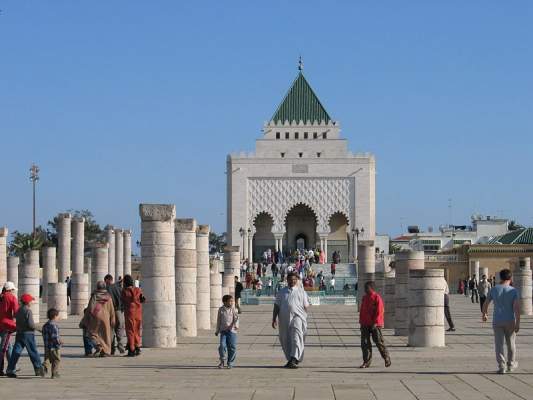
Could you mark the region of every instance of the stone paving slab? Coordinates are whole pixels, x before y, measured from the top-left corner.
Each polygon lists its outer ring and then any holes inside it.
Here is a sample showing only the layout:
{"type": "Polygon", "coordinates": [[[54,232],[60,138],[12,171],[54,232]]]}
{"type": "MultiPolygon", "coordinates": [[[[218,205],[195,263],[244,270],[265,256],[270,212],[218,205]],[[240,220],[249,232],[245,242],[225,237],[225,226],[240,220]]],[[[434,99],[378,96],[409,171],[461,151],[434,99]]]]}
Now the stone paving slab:
{"type": "MultiPolygon", "coordinates": [[[[118,357],[95,359],[83,357],[81,332],[77,327],[80,318],[74,316],[60,323],[64,344],[61,377],[58,381],[31,376],[32,369],[27,356],[21,357],[19,379],[0,378],[0,400],[6,392],[11,399],[94,399],[97,395],[115,399],[174,399],[197,400],[209,399],[256,400],[314,399],[327,400],[359,399],[392,400],[434,399],[503,400],[533,399],[533,317],[524,317],[518,339],[518,359],[520,366],[516,373],[501,376],[494,373],[496,368],[491,327],[489,323],[481,323],[479,307],[460,295],[453,295],[451,305],[457,331],[446,335],[447,347],[438,349],[417,349],[406,347],[406,337],[395,337],[392,330],[384,330],[384,337],[391,354],[393,366],[386,370],[376,348],[372,368],[364,370],[356,368],[362,362],[359,344],[359,331],[355,306],[321,306],[312,308],[309,324],[310,328],[303,367],[297,370],[286,370],[280,367],[285,363],[275,331],[270,327],[271,306],[246,306],[242,315],[236,368],[229,370],[216,369],[218,339],[209,331],[200,331],[197,338],[181,338],[176,349],[145,349],[141,357],[134,358],[118,357]]],[[[42,351],[42,339],[38,335],[38,345],[42,351]]]]}

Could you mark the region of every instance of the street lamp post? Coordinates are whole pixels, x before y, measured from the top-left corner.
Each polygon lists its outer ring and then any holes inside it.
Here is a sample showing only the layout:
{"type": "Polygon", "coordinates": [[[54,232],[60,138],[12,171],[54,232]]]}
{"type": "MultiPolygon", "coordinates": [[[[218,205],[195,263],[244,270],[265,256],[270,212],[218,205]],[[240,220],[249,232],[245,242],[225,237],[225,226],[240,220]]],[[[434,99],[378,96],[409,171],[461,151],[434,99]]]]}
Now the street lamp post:
{"type": "Polygon", "coordinates": [[[40,171],[38,166],[34,164],[33,163],[30,169],[30,181],[32,182],[33,190],[33,231],[32,235],[35,239],[36,229],[36,183],[39,179],[39,174],[38,176],[39,171],[40,171]]]}

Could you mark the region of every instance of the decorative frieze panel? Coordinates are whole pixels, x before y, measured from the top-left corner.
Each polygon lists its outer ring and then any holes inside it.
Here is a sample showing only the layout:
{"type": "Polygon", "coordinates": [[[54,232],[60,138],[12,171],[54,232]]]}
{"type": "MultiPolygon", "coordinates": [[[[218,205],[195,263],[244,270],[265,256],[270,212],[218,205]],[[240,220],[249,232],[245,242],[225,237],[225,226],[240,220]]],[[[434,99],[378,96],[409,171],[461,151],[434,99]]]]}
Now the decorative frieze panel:
{"type": "Polygon", "coordinates": [[[247,182],[247,208],[248,226],[253,227],[253,222],[259,213],[266,212],[270,214],[274,220],[273,232],[285,232],[285,219],[290,210],[298,204],[305,204],[313,210],[317,218],[317,232],[329,232],[329,219],[336,212],[342,212],[348,219],[350,225],[354,206],[353,201],[355,197],[354,179],[350,178],[249,178],[247,182]]]}

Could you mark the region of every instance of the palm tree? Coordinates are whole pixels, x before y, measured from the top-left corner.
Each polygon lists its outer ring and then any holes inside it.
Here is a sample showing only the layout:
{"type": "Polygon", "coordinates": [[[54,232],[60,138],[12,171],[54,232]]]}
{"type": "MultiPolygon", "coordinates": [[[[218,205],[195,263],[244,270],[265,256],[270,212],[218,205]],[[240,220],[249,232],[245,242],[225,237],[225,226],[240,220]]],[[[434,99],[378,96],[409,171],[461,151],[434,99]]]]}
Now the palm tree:
{"type": "Polygon", "coordinates": [[[13,231],[12,236],[13,238],[9,247],[10,254],[14,255],[19,257],[22,263],[24,260],[24,255],[27,251],[32,250],[40,250],[43,245],[46,241],[46,232],[41,229],[43,228],[37,227],[35,237],[30,233],[22,233],[17,231],[13,231]]]}

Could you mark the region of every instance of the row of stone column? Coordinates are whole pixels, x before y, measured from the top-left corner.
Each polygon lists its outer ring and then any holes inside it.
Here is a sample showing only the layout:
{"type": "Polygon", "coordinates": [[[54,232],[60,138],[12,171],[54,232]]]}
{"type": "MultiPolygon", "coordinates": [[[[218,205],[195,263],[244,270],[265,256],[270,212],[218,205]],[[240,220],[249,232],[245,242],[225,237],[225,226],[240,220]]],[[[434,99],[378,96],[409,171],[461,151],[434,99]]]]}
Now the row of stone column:
{"type": "MultiPolygon", "coordinates": [[[[148,347],[176,347],[176,337],[184,337],[197,336],[197,329],[209,329],[213,323],[212,308],[221,306],[221,281],[219,273],[211,274],[209,260],[209,225],[198,225],[193,218],[175,219],[175,205],[140,204],[141,228],[141,248],[143,288],[147,299],[143,309],[143,344],[148,347]]],[[[237,259],[241,258],[237,251],[237,259]]]]}
{"type": "Polygon", "coordinates": [[[131,230],[127,230],[116,228],[111,225],[107,225],[105,228],[105,235],[108,246],[108,273],[116,280],[125,275],[131,275],[131,230]]]}

